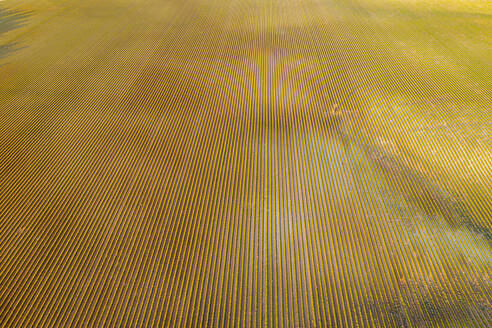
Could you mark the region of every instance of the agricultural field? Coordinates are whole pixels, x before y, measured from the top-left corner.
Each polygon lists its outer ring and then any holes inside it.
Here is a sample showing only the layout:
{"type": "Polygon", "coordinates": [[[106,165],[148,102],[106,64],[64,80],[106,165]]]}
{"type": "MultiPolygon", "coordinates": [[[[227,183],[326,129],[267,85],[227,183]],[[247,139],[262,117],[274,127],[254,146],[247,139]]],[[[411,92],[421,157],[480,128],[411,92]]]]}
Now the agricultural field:
{"type": "Polygon", "coordinates": [[[492,327],[492,2],[488,0],[0,0],[0,327],[428,327],[492,327]]]}

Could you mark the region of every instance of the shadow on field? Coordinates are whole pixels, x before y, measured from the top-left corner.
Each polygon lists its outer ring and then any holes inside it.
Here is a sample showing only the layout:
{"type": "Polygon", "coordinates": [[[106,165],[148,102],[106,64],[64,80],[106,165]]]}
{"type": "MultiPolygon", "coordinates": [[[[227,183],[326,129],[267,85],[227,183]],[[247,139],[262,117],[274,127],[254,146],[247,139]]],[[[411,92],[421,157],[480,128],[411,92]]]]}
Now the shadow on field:
{"type": "MultiPolygon", "coordinates": [[[[0,38],[6,33],[10,31],[20,27],[24,25],[30,13],[20,12],[9,10],[4,8],[0,8],[0,38]]],[[[0,45],[0,60],[4,58],[14,51],[19,50],[19,45],[13,42],[7,43],[2,42],[0,45]]]]}

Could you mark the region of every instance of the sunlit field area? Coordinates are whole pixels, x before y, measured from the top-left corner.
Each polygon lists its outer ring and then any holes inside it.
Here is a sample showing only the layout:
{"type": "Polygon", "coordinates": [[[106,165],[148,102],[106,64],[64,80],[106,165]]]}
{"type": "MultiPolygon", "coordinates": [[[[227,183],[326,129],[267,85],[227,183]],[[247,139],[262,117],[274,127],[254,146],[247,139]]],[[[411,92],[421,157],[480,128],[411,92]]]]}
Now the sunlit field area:
{"type": "Polygon", "coordinates": [[[0,0],[0,327],[492,327],[492,1],[484,0],[0,0]]]}

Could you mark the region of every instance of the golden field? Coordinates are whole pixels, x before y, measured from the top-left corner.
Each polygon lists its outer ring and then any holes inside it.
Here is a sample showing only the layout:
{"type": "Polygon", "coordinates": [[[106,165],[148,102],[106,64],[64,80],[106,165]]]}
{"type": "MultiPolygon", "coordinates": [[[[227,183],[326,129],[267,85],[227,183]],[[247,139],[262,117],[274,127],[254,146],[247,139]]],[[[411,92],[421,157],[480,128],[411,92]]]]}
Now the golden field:
{"type": "Polygon", "coordinates": [[[231,0],[130,0],[86,1],[4,0],[0,6],[0,327],[86,326],[271,327],[481,327],[492,326],[492,51],[492,4],[487,0],[231,0]]]}

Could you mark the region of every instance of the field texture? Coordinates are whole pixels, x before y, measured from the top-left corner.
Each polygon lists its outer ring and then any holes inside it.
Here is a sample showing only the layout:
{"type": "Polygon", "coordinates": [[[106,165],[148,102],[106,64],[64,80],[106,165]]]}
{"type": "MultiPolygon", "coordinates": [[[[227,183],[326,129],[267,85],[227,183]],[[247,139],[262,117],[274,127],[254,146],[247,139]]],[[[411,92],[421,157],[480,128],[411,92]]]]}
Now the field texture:
{"type": "Polygon", "coordinates": [[[492,326],[492,3],[488,0],[6,0],[0,2],[0,327],[57,327],[61,326],[156,327],[483,327],[492,326]]]}

